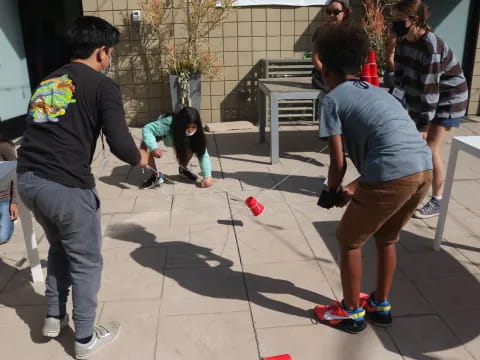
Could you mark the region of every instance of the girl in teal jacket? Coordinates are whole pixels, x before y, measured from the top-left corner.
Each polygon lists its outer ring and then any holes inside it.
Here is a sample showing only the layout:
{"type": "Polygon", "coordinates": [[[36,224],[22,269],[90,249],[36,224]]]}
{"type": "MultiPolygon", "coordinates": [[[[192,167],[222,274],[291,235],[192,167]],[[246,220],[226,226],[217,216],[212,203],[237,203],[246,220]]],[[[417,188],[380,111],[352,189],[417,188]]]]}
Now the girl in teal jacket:
{"type": "MultiPolygon", "coordinates": [[[[185,107],[176,114],[169,114],[161,115],[157,120],[150,123],[143,127],[142,131],[143,141],[140,147],[140,151],[142,156],[141,165],[143,167],[149,166],[156,171],[157,169],[155,163],[154,158],[161,158],[162,154],[158,147],[158,143],[159,139],[163,139],[165,145],[174,148],[179,165],[179,174],[195,182],[198,177],[186,168],[194,153],[199,160],[201,171],[203,178],[199,185],[202,187],[210,187],[213,183],[211,175],[211,164],[209,155],[206,146],[206,141],[199,113],[195,108],[189,107],[185,107]]],[[[151,177],[144,182],[141,187],[145,189],[156,187],[160,185],[161,180],[158,174],[152,171],[151,177]]]]}

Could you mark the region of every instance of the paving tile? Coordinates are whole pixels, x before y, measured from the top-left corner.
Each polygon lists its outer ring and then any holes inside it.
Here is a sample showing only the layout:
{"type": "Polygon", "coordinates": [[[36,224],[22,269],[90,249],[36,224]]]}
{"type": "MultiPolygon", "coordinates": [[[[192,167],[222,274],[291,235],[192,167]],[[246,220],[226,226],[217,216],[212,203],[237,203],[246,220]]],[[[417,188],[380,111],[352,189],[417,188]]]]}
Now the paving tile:
{"type": "Polygon", "coordinates": [[[435,230],[430,227],[423,221],[415,219],[413,219],[407,223],[400,235],[400,240],[398,246],[404,249],[408,252],[414,253],[423,252],[431,252],[433,248],[433,242],[435,230]]]}
{"type": "Polygon", "coordinates": [[[202,267],[228,266],[240,265],[240,259],[234,231],[232,226],[227,226],[211,230],[199,231],[190,233],[190,242],[180,243],[179,241],[178,246],[171,246],[167,248],[166,269],[179,268],[202,267]]]}
{"type": "Polygon", "coordinates": [[[189,209],[193,207],[198,208],[203,208],[213,206],[227,206],[227,198],[225,193],[200,192],[200,191],[193,194],[175,194],[173,198],[173,206],[172,204],[174,210],[181,209],[189,209]]]}
{"type": "Polygon", "coordinates": [[[146,247],[163,246],[169,246],[165,244],[174,241],[188,241],[189,228],[174,228],[170,227],[170,214],[165,212],[143,212],[145,213],[125,214],[118,214],[113,216],[103,239],[103,250],[108,249],[135,244],[146,247]]]}
{"type": "Polygon", "coordinates": [[[18,269],[15,264],[16,263],[14,260],[7,258],[9,257],[4,257],[0,256],[0,293],[2,289],[4,289],[7,284],[13,277],[18,271],[18,269]]]}
{"type": "Polygon", "coordinates": [[[411,279],[435,278],[439,278],[451,275],[459,275],[471,273],[478,273],[479,269],[472,264],[455,249],[447,249],[446,247],[444,251],[432,251],[428,253],[410,254],[400,254],[398,258],[398,268],[407,276],[411,279]]]}
{"type": "MultiPolygon", "coordinates": [[[[26,250],[25,243],[21,221],[19,219],[14,225],[14,231],[12,236],[9,242],[0,246],[0,255],[5,254],[15,254],[19,255],[22,254],[26,254],[26,250]]],[[[35,221],[33,221],[34,226],[34,230],[38,243],[42,242],[45,238],[44,232],[41,226],[35,221]]]]}
{"type": "Polygon", "coordinates": [[[467,311],[451,311],[442,313],[442,317],[446,322],[450,328],[475,358],[480,358],[480,326],[479,322],[474,320],[480,318],[480,310],[469,310],[467,311]]]}
{"type": "Polygon", "coordinates": [[[255,325],[257,329],[260,328],[311,324],[313,314],[311,310],[318,304],[327,304],[332,302],[333,294],[321,270],[316,262],[310,261],[285,262],[270,264],[253,264],[245,266],[245,277],[255,325]]]}
{"type": "Polygon", "coordinates": [[[244,202],[236,201],[231,201],[231,210],[233,219],[241,221],[244,226],[237,228],[238,232],[263,230],[268,231],[276,231],[294,229],[298,229],[299,227],[298,223],[289,206],[285,203],[263,203],[261,199],[257,199],[265,208],[262,214],[258,216],[253,216],[250,209],[248,207],[244,202]]]}
{"type": "Polygon", "coordinates": [[[281,327],[258,330],[259,348],[260,346],[261,356],[271,356],[281,354],[290,354],[293,359],[333,359],[337,360],[352,359],[359,360],[363,359],[386,360],[395,359],[399,360],[403,358],[396,353],[395,346],[383,329],[378,330],[371,326],[367,327],[364,333],[358,336],[353,336],[322,324],[316,325],[281,327]]]}
{"type": "Polygon", "coordinates": [[[20,306],[15,308],[0,308],[0,316],[2,320],[0,323],[0,342],[2,345],[2,358],[7,359],[30,359],[33,357],[36,359],[47,359],[58,360],[69,359],[73,357],[74,333],[70,327],[65,329],[58,338],[50,341],[41,335],[41,331],[45,314],[44,306],[20,306]]]}
{"type": "Polygon", "coordinates": [[[249,312],[231,312],[226,313],[172,316],[161,316],[159,325],[156,358],[182,360],[199,359],[220,360],[225,358],[236,360],[258,359],[258,353],[255,344],[255,336],[249,312]]]}
{"type": "Polygon", "coordinates": [[[466,349],[438,316],[434,315],[401,318],[395,319],[394,325],[387,330],[399,348],[405,359],[455,359],[462,360],[473,359],[466,349]]]}
{"type": "Polygon", "coordinates": [[[95,359],[103,359],[107,360],[116,359],[138,359],[153,360],[155,357],[156,332],[158,324],[159,301],[143,301],[125,302],[108,303],[104,304],[99,323],[105,322],[111,320],[115,320],[121,323],[121,332],[118,339],[113,343],[95,355],[95,359]]]}
{"type": "Polygon", "coordinates": [[[445,250],[451,248],[455,249],[463,255],[468,259],[469,259],[472,264],[476,266],[480,266],[480,236],[467,236],[465,237],[457,237],[454,242],[448,241],[444,241],[442,244],[442,248],[445,250]]]}
{"type": "MultiPolygon", "coordinates": [[[[449,211],[448,213],[444,231],[444,238],[450,241],[455,241],[455,239],[459,237],[470,236],[478,236],[480,233],[480,223],[477,216],[473,213],[467,209],[455,209],[455,211],[449,211]]],[[[424,220],[431,228],[436,228],[438,220],[438,218],[432,218],[424,220]]]]}
{"type": "Polygon", "coordinates": [[[137,197],[133,210],[133,211],[138,213],[151,211],[156,212],[160,212],[168,214],[170,213],[172,206],[172,196],[168,195],[157,197],[158,196],[143,197],[137,197]]]}
{"type": "Polygon", "coordinates": [[[139,248],[122,247],[103,251],[104,263],[102,278],[102,286],[99,293],[99,300],[104,301],[133,300],[157,299],[161,297],[163,285],[163,270],[165,263],[165,249],[157,247],[155,248],[139,248]]]}
{"type": "Polygon", "coordinates": [[[171,213],[171,226],[187,226],[193,224],[201,224],[206,227],[218,226],[218,220],[231,219],[230,210],[225,200],[225,204],[218,207],[193,207],[188,209],[174,208],[171,213]]]}
{"type": "Polygon", "coordinates": [[[459,275],[446,276],[441,278],[421,279],[414,282],[419,291],[431,304],[436,311],[442,313],[451,309],[453,303],[456,310],[467,310],[480,309],[480,304],[478,300],[480,297],[480,285],[479,280],[480,276],[476,275],[465,274],[459,275]]]}
{"type": "MultiPolygon", "coordinates": [[[[6,306],[46,305],[46,300],[44,296],[45,291],[45,287],[44,283],[32,283],[31,280],[30,269],[26,263],[23,268],[19,272],[15,273],[4,289],[0,294],[0,304],[6,306]]],[[[42,270],[46,275],[46,270],[43,266],[42,270]]],[[[7,265],[7,272],[10,266],[7,265]]]]}
{"type": "Polygon", "coordinates": [[[132,213],[136,199],[135,197],[130,198],[122,197],[115,199],[106,199],[101,202],[101,209],[102,215],[105,214],[132,213]]]}
{"type": "MultiPolygon", "coordinates": [[[[389,300],[393,305],[393,317],[408,315],[424,314],[433,312],[432,306],[417,288],[413,282],[405,276],[402,272],[397,270],[394,276],[391,292],[389,300]]],[[[376,260],[373,258],[365,258],[363,261],[363,270],[361,291],[368,294],[375,290],[376,284],[376,260]]],[[[340,272],[338,268],[332,270],[332,266],[327,265],[320,263],[321,268],[324,269],[324,273],[337,299],[343,299],[340,272]]]]}
{"type": "MultiPolygon", "coordinates": [[[[238,201],[242,200],[245,201],[248,197],[252,196],[254,197],[263,204],[268,207],[278,203],[285,203],[285,199],[280,191],[275,189],[270,191],[263,191],[247,190],[236,192],[229,192],[230,198],[237,199],[234,201],[238,201]]],[[[232,205],[233,203],[231,200],[230,202],[232,205]]]]}
{"type": "Polygon", "coordinates": [[[302,233],[299,230],[290,229],[286,230],[264,230],[244,232],[237,233],[237,237],[239,245],[241,258],[244,264],[269,263],[289,261],[306,260],[313,259],[314,256],[309,246],[302,233]]]}
{"type": "Polygon", "coordinates": [[[164,291],[161,309],[161,315],[199,314],[240,311],[247,311],[249,306],[247,300],[242,273],[238,267],[213,267],[211,268],[181,269],[176,269],[165,271],[165,280],[164,291]]]}

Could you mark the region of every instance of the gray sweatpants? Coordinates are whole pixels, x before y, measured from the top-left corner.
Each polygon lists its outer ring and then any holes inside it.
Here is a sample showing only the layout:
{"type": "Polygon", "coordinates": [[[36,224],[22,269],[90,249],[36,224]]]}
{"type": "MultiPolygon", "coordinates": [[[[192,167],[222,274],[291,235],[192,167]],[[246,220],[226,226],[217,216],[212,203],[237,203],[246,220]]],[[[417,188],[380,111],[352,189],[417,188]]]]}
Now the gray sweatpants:
{"type": "Polygon", "coordinates": [[[26,206],[32,211],[37,221],[43,228],[50,245],[48,256],[48,260],[46,284],[46,294],[48,306],[48,315],[53,316],[63,315],[66,311],[66,305],[70,285],[72,288],[73,312],[73,319],[75,327],[76,338],[84,338],[92,335],[94,326],[97,304],[97,296],[100,286],[103,261],[101,253],[101,228],[100,203],[95,189],[89,189],[71,188],[39,177],[30,172],[18,175],[18,192],[26,206]]]}

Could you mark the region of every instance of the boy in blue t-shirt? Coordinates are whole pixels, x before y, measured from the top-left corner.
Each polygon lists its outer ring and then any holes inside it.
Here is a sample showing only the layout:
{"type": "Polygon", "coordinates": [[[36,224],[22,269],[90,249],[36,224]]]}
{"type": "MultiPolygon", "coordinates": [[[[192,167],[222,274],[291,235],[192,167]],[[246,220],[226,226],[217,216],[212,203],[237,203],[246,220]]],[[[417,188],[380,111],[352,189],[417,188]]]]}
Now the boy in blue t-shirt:
{"type": "Polygon", "coordinates": [[[369,42],[364,30],[357,24],[345,24],[324,28],[315,41],[324,67],[322,74],[324,82],[330,91],[323,101],[320,114],[320,136],[328,139],[330,151],[330,165],[328,175],[328,189],[323,192],[318,205],[327,208],[348,206],[337,228],[337,236],[340,246],[342,287],[344,299],[331,305],[320,305],[315,308],[316,317],[351,333],[359,333],[367,327],[364,321],[365,311],[371,313],[373,321],[378,325],[387,326],[391,324],[391,307],[388,298],[396,265],[396,251],[395,244],[403,227],[409,220],[430,186],[432,175],[432,154],[416,128],[415,124],[398,101],[385,90],[358,80],[358,73],[367,56],[369,42]],[[378,256],[378,275],[376,289],[368,296],[360,293],[361,276],[362,272],[361,248],[371,236],[375,238],[378,256]],[[341,185],[346,169],[344,147],[361,176],[341,189],[341,185]]]}

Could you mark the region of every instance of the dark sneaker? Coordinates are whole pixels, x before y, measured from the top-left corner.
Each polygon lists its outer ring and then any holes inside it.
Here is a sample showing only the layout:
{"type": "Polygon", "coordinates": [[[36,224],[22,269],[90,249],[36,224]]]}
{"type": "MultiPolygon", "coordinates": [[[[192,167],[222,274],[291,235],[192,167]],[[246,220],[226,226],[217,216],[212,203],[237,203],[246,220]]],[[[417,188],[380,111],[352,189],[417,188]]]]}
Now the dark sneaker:
{"type": "Polygon", "coordinates": [[[199,177],[187,169],[182,167],[179,167],[179,174],[183,177],[193,182],[196,182],[198,178],[199,177]]]}
{"type": "Polygon", "coordinates": [[[390,326],[392,323],[391,309],[391,305],[389,301],[377,302],[374,299],[374,294],[372,293],[366,300],[364,304],[365,309],[371,319],[376,325],[384,327],[390,326]]]}
{"type": "Polygon", "coordinates": [[[142,185],[141,184],[140,189],[152,189],[156,187],[158,187],[163,183],[163,179],[161,177],[153,175],[151,175],[151,177],[144,181],[142,185]]]}
{"type": "Polygon", "coordinates": [[[366,323],[364,319],[365,315],[365,311],[363,307],[360,307],[353,311],[347,311],[343,306],[341,302],[336,301],[331,305],[319,305],[315,307],[314,311],[317,318],[321,321],[341,330],[354,334],[364,331],[366,327],[366,323]]]}
{"type": "Polygon", "coordinates": [[[92,338],[88,344],[82,344],[76,341],[75,342],[75,355],[76,359],[86,359],[94,354],[116,339],[120,332],[120,324],[115,321],[111,321],[94,327],[94,332],[92,338]]]}
{"type": "Polygon", "coordinates": [[[413,217],[419,219],[424,219],[434,217],[439,215],[441,202],[440,200],[437,200],[432,197],[422,208],[417,210],[414,214],[413,217]]]}

